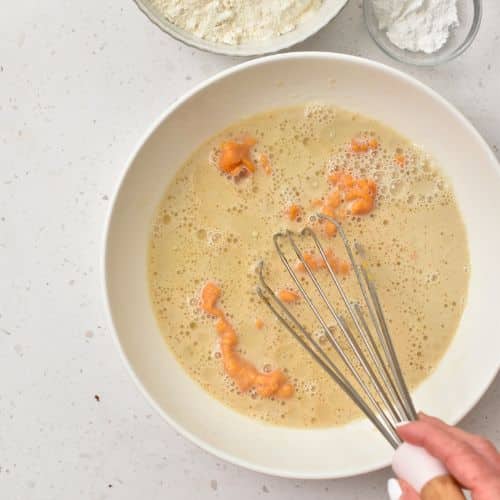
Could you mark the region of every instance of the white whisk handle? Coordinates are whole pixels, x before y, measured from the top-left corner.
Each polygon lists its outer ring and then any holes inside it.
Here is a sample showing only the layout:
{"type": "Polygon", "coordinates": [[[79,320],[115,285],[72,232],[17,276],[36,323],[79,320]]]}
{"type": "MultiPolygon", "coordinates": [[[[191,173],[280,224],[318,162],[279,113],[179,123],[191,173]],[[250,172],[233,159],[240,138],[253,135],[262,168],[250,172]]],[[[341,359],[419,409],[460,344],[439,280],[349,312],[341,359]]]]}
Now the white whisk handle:
{"type": "Polygon", "coordinates": [[[398,477],[408,482],[419,493],[425,484],[436,477],[448,474],[447,470],[441,462],[430,454],[423,448],[405,442],[396,449],[392,462],[392,468],[398,477]]]}
{"type": "Polygon", "coordinates": [[[397,476],[407,482],[420,494],[423,499],[464,499],[463,493],[457,484],[448,474],[448,472],[443,463],[431,455],[423,448],[405,442],[396,449],[392,462],[392,467],[397,476]]]}

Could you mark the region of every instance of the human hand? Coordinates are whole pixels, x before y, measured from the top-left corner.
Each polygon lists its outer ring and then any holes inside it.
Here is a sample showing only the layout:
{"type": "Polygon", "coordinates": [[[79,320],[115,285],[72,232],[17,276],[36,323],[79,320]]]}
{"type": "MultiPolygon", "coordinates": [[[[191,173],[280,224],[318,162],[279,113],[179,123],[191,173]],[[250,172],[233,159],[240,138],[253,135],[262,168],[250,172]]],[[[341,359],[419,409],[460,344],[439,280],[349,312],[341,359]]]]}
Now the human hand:
{"type": "MultiPolygon", "coordinates": [[[[462,487],[471,491],[473,500],[500,500],[500,454],[492,443],[482,437],[468,433],[455,427],[449,426],[437,418],[420,413],[418,421],[412,422],[397,428],[398,435],[405,441],[411,444],[423,447],[432,455],[440,460],[445,466],[449,472],[462,487]]],[[[391,479],[388,485],[391,500],[419,500],[420,496],[404,481],[399,480],[399,489],[397,480],[391,479]]]]}

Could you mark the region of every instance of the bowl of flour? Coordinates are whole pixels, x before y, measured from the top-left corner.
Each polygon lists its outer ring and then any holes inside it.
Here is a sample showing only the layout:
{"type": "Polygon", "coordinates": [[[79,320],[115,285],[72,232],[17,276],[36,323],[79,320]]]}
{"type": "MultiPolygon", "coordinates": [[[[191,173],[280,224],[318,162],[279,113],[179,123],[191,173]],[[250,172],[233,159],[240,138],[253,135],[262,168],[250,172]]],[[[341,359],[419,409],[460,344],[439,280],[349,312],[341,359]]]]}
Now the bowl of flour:
{"type": "Polygon", "coordinates": [[[255,56],[281,51],[303,41],[317,32],[332,20],[342,9],[349,0],[135,0],[140,9],[146,14],[148,18],[173,37],[191,46],[215,53],[238,56],[255,56]]]}
{"type": "Polygon", "coordinates": [[[479,29],[482,11],[481,0],[364,0],[364,14],[367,27],[373,39],[385,53],[402,62],[422,66],[431,66],[451,60],[465,51],[473,41],[479,29]]]}

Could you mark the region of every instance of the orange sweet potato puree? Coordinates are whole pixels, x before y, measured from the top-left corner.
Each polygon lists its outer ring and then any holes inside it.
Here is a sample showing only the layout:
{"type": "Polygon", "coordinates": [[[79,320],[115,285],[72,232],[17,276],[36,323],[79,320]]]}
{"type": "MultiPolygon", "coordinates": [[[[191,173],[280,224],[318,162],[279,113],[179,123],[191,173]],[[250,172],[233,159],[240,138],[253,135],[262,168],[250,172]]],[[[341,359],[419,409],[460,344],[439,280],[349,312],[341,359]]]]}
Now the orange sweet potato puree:
{"type": "Polygon", "coordinates": [[[260,164],[267,175],[271,175],[272,171],[270,160],[268,156],[264,153],[262,153],[259,158],[260,164]]]}
{"type": "MultiPolygon", "coordinates": [[[[343,276],[347,275],[351,271],[351,266],[349,262],[335,255],[332,249],[328,248],[325,252],[325,255],[328,262],[333,271],[337,274],[343,276]]],[[[311,270],[315,271],[327,268],[325,261],[322,257],[311,252],[303,252],[304,259],[311,270]]],[[[305,272],[306,270],[304,264],[299,261],[295,267],[296,271],[301,272],[305,272]]]]}
{"type": "MultiPolygon", "coordinates": [[[[345,219],[346,214],[355,215],[365,215],[369,213],[374,209],[377,190],[377,186],[373,180],[366,178],[355,178],[352,174],[341,171],[335,171],[329,175],[329,182],[333,186],[331,190],[320,204],[320,213],[339,220],[345,219]]],[[[323,220],[322,223],[326,235],[331,237],[336,235],[337,231],[337,227],[329,221],[323,220]]],[[[317,205],[317,200],[313,200],[313,204],[317,205]]]]}
{"type": "Polygon", "coordinates": [[[353,138],[351,141],[351,150],[356,153],[366,153],[371,150],[375,150],[379,147],[379,143],[375,138],[365,139],[353,138]]]}
{"type": "Polygon", "coordinates": [[[221,292],[220,288],[212,282],[207,282],[201,291],[201,308],[209,315],[217,318],[216,329],[219,336],[224,368],[227,374],[235,381],[242,393],[254,388],[261,397],[277,396],[279,398],[290,398],[294,392],[293,387],[288,381],[286,376],[278,369],[268,373],[259,372],[254,366],[235,351],[238,341],[237,334],[222,310],[217,305],[221,292]]]}
{"type": "Polygon", "coordinates": [[[402,168],[406,165],[406,159],[404,155],[400,153],[396,153],[394,158],[397,165],[402,168]]]}
{"type": "Polygon", "coordinates": [[[296,204],[292,204],[289,208],[288,206],[287,213],[288,217],[291,221],[295,221],[300,217],[302,210],[300,206],[296,204]]]}
{"type": "Polygon", "coordinates": [[[250,157],[250,149],[256,144],[256,140],[251,137],[246,137],[242,142],[228,141],[222,143],[221,148],[219,162],[219,167],[221,171],[234,177],[240,175],[244,169],[252,173],[256,171],[255,166],[250,157]]]}
{"type": "Polygon", "coordinates": [[[335,191],[329,195],[335,194],[335,203],[340,204],[340,200],[348,205],[348,211],[353,215],[365,215],[373,210],[375,203],[375,199],[377,192],[377,186],[373,180],[366,178],[356,178],[349,173],[341,172],[334,172],[329,177],[329,181],[334,187],[335,191]]]}
{"type": "Polygon", "coordinates": [[[277,294],[279,299],[286,303],[294,303],[299,301],[300,299],[300,295],[296,291],[288,289],[280,289],[277,294]]]}

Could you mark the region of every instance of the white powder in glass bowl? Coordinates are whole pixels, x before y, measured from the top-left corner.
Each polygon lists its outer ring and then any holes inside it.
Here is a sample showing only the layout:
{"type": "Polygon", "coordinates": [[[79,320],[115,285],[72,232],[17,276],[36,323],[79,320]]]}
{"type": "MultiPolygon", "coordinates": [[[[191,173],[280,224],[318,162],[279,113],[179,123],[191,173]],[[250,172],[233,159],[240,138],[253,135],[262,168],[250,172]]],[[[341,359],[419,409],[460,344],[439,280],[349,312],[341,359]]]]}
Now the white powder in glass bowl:
{"type": "Polygon", "coordinates": [[[150,0],[151,5],[170,21],[180,28],[208,41],[236,45],[250,41],[268,40],[293,30],[319,9],[323,0],[150,0]]]}
{"type": "Polygon", "coordinates": [[[405,49],[414,52],[423,52],[429,54],[436,52],[445,44],[448,39],[451,29],[458,26],[457,0],[373,0],[374,12],[381,30],[386,30],[387,36],[392,43],[401,49],[405,49]]]}

